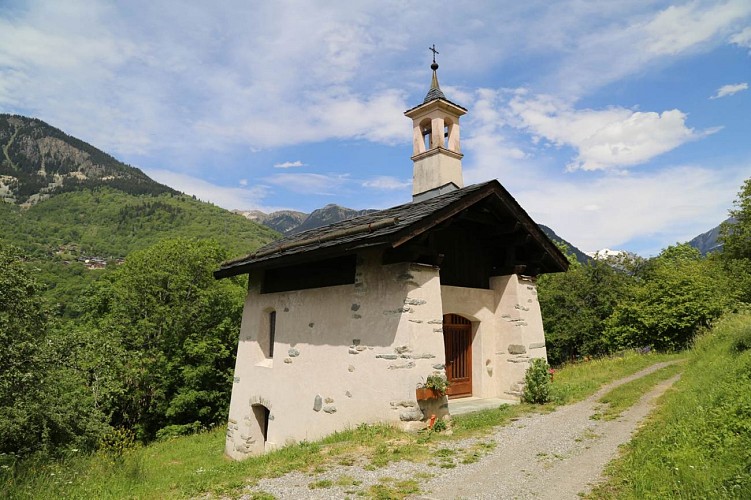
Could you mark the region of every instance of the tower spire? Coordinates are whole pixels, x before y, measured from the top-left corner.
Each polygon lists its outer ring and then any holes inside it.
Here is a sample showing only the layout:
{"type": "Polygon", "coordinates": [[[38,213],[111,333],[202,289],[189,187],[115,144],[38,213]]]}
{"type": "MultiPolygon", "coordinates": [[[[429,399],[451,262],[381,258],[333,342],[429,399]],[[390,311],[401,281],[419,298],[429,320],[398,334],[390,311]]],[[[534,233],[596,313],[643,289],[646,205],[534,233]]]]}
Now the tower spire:
{"type": "Polygon", "coordinates": [[[432,75],[432,79],[430,88],[423,102],[426,103],[435,99],[441,98],[445,99],[445,96],[441,90],[439,84],[437,74],[437,70],[439,66],[436,62],[435,56],[440,53],[436,49],[434,43],[431,48],[429,46],[429,50],[433,52],[433,57],[431,66],[430,66],[433,72],[432,75]]]}
{"type": "Polygon", "coordinates": [[[463,156],[461,152],[459,132],[459,118],[466,113],[466,109],[446,99],[439,85],[437,75],[438,65],[434,57],[438,54],[434,44],[429,49],[433,54],[431,68],[433,72],[431,86],[423,102],[419,105],[406,111],[405,115],[413,120],[413,201],[421,201],[438,194],[463,187],[461,160],[463,156]]]}

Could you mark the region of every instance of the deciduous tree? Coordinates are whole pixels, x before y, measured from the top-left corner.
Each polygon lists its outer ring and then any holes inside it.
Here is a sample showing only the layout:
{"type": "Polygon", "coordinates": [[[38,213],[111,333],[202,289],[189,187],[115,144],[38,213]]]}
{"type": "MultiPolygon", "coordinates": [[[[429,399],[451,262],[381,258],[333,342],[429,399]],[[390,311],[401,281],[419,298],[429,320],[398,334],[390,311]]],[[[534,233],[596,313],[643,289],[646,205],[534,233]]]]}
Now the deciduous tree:
{"type": "Polygon", "coordinates": [[[239,280],[214,280],[212,272],[224,257],[224,252],[215,241],[176,239],[161,242],[145,250],[130,254],[122,268],[109,277],[108,284],[101,285],[97,299],[92,302],[92,321],[102,336],[118,340],[122,352],[127,354],[121,365],[122,370],[120,396],[112,401],[113,423],[136,429],[142,439],[152,439],[160,429],[170,426],[210,426],[225,421],[231,391],[236,346],[245,290],[239,280]]]}
{"type": "Polygon", "coordinates": [[[619,347],[651,347],[661,350],[675,350],[687,347],[701,328],[708,326],[734,303],[735,297],[729,282],[718,260],[714,258],[703,258],[698,251],[686,244],[667,247],[660,255],[649,262],[632,295],[621,300],[606,323],[605,335],[611,345],[619,347]]]}

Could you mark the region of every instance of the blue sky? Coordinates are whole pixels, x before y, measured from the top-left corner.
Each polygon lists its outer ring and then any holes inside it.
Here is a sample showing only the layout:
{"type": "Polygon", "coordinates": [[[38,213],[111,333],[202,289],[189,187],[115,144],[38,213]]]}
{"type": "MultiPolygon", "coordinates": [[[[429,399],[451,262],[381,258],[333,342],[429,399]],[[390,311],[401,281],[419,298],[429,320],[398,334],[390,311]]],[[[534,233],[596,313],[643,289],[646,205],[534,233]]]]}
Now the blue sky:
{"type": "Polygon", "coordinates": [[[354,208],[383,208],[411,200],[411,123],[402,112],[422,101],[430,82],[430,44],[438,45],[439,80],[446,96],[470,110],[461,123],[464,175],[466,184],[497,178],[539,223],[545,224],[585,251],[616,247],[649,256],[709,229],[725,219],[743,180],[751,173],[751,0],[670,2],[666,1],[454,1],[448,2],[350,1],[75,1],[0,0],[0,111],[37,117],[138,167],[158,181],[226,208],[310,211],[331,202],[354,208]]]}

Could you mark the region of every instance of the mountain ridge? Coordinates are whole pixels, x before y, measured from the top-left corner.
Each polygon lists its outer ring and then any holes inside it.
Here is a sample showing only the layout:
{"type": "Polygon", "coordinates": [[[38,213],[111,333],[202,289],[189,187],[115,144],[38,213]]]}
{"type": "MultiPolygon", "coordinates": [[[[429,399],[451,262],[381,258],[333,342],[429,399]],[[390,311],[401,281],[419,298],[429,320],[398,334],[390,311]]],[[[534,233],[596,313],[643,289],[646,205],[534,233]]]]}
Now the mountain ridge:
{"type": "Polygon", "coordinates": [[[720,231],[723,224],[733,224],[737,221],[731,217],[730,217],[715,227],[705,232],[698,235],[686,243],[699,250],[702,255],[706,255],[712,252],[721,251],[724,245],[719,241],[720,231]]]}
{"type": "Polygon", "coordinates": [[[177,190],[154,181],[139,169],[123,163],[107,153],[46,123],[40,119],[8,114],[0,114],[0,144],[2,151],[0,158],[0,200],[27,208],[56,194],[101,186],[106,186],[131,194],[151,194],[156,195],[166,193],[178,194],[177,190]]]}

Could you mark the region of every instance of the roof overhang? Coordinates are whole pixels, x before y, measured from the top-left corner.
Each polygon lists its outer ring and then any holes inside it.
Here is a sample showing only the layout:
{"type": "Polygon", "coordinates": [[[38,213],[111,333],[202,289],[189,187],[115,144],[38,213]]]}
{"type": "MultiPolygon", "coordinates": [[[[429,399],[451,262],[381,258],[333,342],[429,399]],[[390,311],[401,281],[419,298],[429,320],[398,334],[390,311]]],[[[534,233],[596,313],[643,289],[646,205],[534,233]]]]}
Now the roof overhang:
{"type": "MultiPolygon", "coordinates": [[[[419,202],[411,203],[312,230],[274,242],[247,256],[224,262],[214,274],[217,279],[243,274],[259,269],[275,268],[311,262],[359,251],[365,248],[398,248],[456,217],[484,200],[488,200],[490,209],[496,214],[496,220],[510,220],[514,223],[513,238],[507,241],[508,245],[524,244],[528,246],[530,239],[539,250],[540,258],[545,264],[543,272],[554,272],[565,271],[569,264],[565,256],[497,180],[482,184],[470,186],[419,202]]],[[[488,221],[489,229],[499,222],[488,221]]]]}
{"type": "Polygon", "coordinates": [[[467,109],[444,98],[439,98],[418,105],[405,111],[404,115],[412,119],[416,116],[420,115],[426,108],[435,108],[440,109],[456,116],[461,116],[467,113],[467,109]]]}

